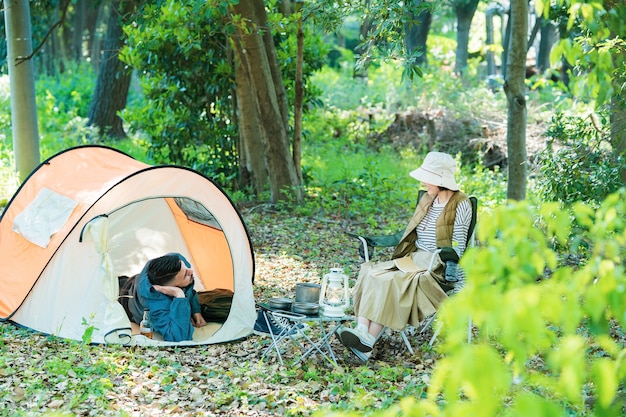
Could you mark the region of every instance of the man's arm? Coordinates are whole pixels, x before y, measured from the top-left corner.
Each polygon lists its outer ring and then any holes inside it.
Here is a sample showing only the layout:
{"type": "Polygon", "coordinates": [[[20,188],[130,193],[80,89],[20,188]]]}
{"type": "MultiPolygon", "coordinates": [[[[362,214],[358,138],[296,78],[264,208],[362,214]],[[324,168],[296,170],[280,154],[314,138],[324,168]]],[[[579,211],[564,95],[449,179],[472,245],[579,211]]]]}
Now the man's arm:
{"type": "Polygon", "coordinates": [[[162,335],[164,340],[177,342],[184,340],[191,340],[193,333],[193,327],[190,320],[191,314],[191,307],[181,288],[168,286],[153,286],[157,293],[150,303],[150,315],[154,330],[162,335]]]}

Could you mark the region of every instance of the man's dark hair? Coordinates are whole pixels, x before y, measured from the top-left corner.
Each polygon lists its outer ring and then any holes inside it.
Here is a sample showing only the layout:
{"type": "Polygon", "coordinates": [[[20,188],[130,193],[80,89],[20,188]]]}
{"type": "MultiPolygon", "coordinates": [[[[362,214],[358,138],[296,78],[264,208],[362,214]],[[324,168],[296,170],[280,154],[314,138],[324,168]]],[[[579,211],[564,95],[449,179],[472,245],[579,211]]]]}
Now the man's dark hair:
{"type": "Polygon", "coordinates": [[[176,275],[181,269],[181,261],[177,254],[169,254],[151,260],[146,271],[149,282],[153,285],[166,285],[173,280],[176,275]]]}

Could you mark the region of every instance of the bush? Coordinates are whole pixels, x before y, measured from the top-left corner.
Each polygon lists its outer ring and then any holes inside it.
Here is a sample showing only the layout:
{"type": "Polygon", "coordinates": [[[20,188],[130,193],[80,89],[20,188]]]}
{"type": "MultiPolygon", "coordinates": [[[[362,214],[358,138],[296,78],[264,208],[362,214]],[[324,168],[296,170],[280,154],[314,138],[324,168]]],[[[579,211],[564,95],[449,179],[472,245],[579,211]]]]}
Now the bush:
{"type": "Polygon", "coordinates": [[[626,370],[624,363],[625,348],[622,342],[626,325],[626,276],[623,260],[626,256],[626,188],[605,198],[598,209],[582,203],[561,210],[555,203],[545,203],[536,208],[523,201],[501,206],[478,224],[478,237],[483,245],[468,249],[461,261],[467,275],[467,288],[445,302],[437,316],[443,324],[443,339],[438,349],[446,356],[436,364],[425,400],[407,399],[384,415],[438,416],[564,416],[583,415],[612,416],[623,415],[625,406],[623,393],[626,370]],[[576,269],[557,265],[557,256],[550,241],[556,239],[565,246],[572,231],[572,216],[580,235],[573,240],[583,238],[594,242],[589,263],[576,269]],[[471,343],[466,343],[469,317],[477,330],[471,343]],[[555,269],[550,279],[541,279],[546,268],[555,269]]]}
{"type": "Polygon", "coordinates": [[[539,154],[537,160],[538,169],[537,186],[538,193],[543,200],[570,203],[577,201],[585,201],[597,204],[610,194],[618,190],[622,183],[619,175],[620,167],[625,163],[624,159],[613,152],[609,141],[608,122],[605,115],[601,115],[599,126],[594,120],[592,115],[587,117],[569,116],[558,112],[553,118],[546,134],[552,139],[544,151],[539,154]]]}

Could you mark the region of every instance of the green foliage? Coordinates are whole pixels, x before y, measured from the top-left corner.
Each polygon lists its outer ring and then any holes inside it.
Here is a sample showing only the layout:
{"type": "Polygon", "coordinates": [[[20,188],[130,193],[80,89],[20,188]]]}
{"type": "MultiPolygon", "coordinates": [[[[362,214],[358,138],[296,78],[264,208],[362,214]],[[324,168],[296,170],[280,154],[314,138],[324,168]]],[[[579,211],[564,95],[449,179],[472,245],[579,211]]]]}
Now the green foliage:
{"type": "Polygon", "coordinates": [[[609,140],[608,121],[602,114],[599,123],[595,121],[594,114],[587,117],[569,116],[562,113],[556,113],[546,134],[552,139],[544,151],[539,154],[537,161],[539,175],[537,179],[537,190],[542,199],[550,201],[560,201],[564,203],[572,203],[576,201],[586,201],[598,203],[621,186],[620,169],[626,162],[623,158],[612,151],[609,140]]]}
{"type": "Polygon", "coordinates": [[[65,72],[61,75],[48,76],[44,74],[36,79],[36,91],[38,99],[38,115],[43,129],[58,131],[60,127],[70,122],[77,117],[87,118],[89,107],[95,86],[96,75],[91,64],[68,64],[65,72]]]}
{"type": "Polygon", "coordinates": [[[208,2],[188,1],[162,1],[144,6],[137,20],[124,28],[129,43],[120,51],[120,58],[138,71],[146,99],[136,107],[125,110],[123,116],[133,131],[146,133],[149,138],[149,157],[157,163],[173,163],[185,165],[216,178],[223,184],[232,180],[237,173],[235,144],[237,132],[231,119],[233,110],[230,101],[233,85],[232,68],[227,55],[225,34],[217,29],[222,18],[220,6],[208,2]]]}
{"type": "Polygon", "coordinates": [[[402,80],[401,69],[393,63],[384,63],[369,67],[367,78],[354,79],[351,69],[347,64],[338,69],[325,67],[314,75],[312,79],[322,92],[321,99],[326,106],[343,110],[354,110],[363,108],[374,109],[379,118],[382,109],[391,116],[393,112],[414,108],[426,110],[435,109],[442,109],[446,111],[446,115],[456,117],[488,118],[492,115],[502,114],[506,108],[506,99],[502,90],[493,92],[482,86],[473,87],[464,84],[463,80],[450,76],[449,72],[433,70],[426,73],[419,80],[409,83],[402,80]]]}
{"type": "MultiPolygon", "coordinates": [[[[40,137],[40,153],[43,160],[65,149],[75,146],[96,143],[112,146],[142,160],[147,161],[145,146],[140,137],[133,137],[123,140],[113,140],[106,138],[100,138],[96,128],[87,125],[87,116],[96,78],[91,65],[67,65],[65,74],[52,76],[42,75],[36,79],[37,108],[40,137]]],[[[16,188],[17,179],[13,178],[11,167],[13,166],[13,147],[11,127],[11,114],[8,76],[0,76],[0,166],[5,169],[2,172],[3,181],[0,189],[2,197],[10,196],[16,188]]],[[[130,93],[131,99],[134,99],[134,94],[130,93]]]]}
{"type": "MultiPolygon", "coordinates": [[[[220,31],[227,16],[228,2],[206,2],[194,0],[178,1],[165,1],[144,5],[139,19],[125,28],[129,44],[120,52],[120,58],[138,71],[145,96],[145,101],[127,109],[123,115],[133,131],[144,133],[149,139],[149,157],[158,163],[174,163],[188,166],[210,176],[223,186],[234,186],[238,172],[237,145],[238,135],[232,97],[234,90],[234,69],[228,37],[229,26],[220,31]]],[[[295,34],[295,16],[285,20],[281,14],[269,13],[268,20],[273,32],[288,98],[293,104],[296,47],[295,34]]],[[[321,67],[327,49],[319,37],[308,34],[305,38],[305,45],[303,76],[306,80],[311,72],[321,67]]],[[[305,104],[312,102],[317,94],[314,87],[305,84],[305,104]]]]}
{"type": "MultiPolygon", "coordinates": [[[[73,146],[92,143],[96,135],[96,131],[87,125],[86,117],[95,84],[95,78],[91,65],[80,65],[68,66],[67,71],[64,76],[41,76],[37,79],[35,84],[37,99],[37,114],[40,131],[40,152],[44,159],[63,149],[73,146]]],[[[9,86],[9,76],[0,76],[0,131],[5,131],[11,139],[11,115],[10,102],[8,98],[9,86]]],[[[12,140],[7,140],[0,144],[0,155],[5,162],[9,159],[4,157],[3,153],[12,154],[12,140]]]]}
{"type": "Polygon", "coordinates": [[[93,321],[95,316],[93,313],[87,321],[87,319],[83,317],[82,320],[81,324],[85,327],[85,330],[81,338],[83,343],[86,344],[91,344],[94,331],[98,330],[98,329],[93,323],[93,321]]]}
{"type": "Polygon", "coordinates": [[[9,159],[9,155],[6,154],[6,147],[2,145],[7,141],[7,136],[5,132],[9,132],[11,128],[11,119],[10,96],[10,81],[8,75],[0,75],[0,160],[5,164],[9,159]]]}
{"type": "MultiPolygon", "coordinates": [[[[295,96],[296,65],[297,47],[296,29],[298,14],[294,14],[288,17],[284,17],[279,13],[270,13],[269,20],[272,26],[278,61],[280,65],[283,82],[291,109],[293,107],[295,96]]],[[[309,81],[313,73],[323,67],[329,48],[328,44],[307,25],[305,20],[303,30],[304,34],[303,47],[303,66],[302,70],[304,90],[303,104],[305,112],[311,107],[316,105],[320,92],[316,85],[309,81]]]]}
{"type": "Polygon", "coordinates": [[[467,284],[464,290],[447,301],[437,317],[443,322],[444,338],[439,348],[446,356],[437,364],[426,400],[409,404],[412,415],[456,415],[460,416],[533,415],[556,415],[585,414],[589,403],[593,404],[595,415],[616,415],[625,404],[616,392],[626,379],[623,360],[626,350],[611,338],[612,327],[626,328],[626,278],[623,260],[626,255],[626,189],[622,189],[607,198],[597,209],[580,202],[568,209],[559,208],[555,203],[546,203],[534,208],[524,201],[499,207],[478,223],[478,238],[482,246],[468,249],[461,262],[467,274],[467,284]],[[565,246],[573,228],[572,215],[579,234],[594,242],[589,262],[577,269],[559,263],[551,242],[555,239],[565,246]],[[477,331],[471,344],[466,344],[467,322],[470,317],[477,331]],[[543,279],[546,270],[552,271],[549,277],[543,279]]]}
{"type": "MultiPolygon", "coordinates": [[[[568,5],[568,13],[567,30],[576,29],[577,35],[573,38],[563,38],[551,51],[551,61],[556,62],[563,56],[576,70],[573,76],[572,89],[577,96],[590,98],[599,107],[605,104],[612,98],[619,99],[623,105],[624,89],[626,78],[626,41],[622,38],[626,30],[626,8],[622,2],[588,2],[580,0],[560,0],[556,3],[568,5]]],[[[544,15],[549,15],[552,2],[540,0],[535,3],[538,11],[544,15]]]]}

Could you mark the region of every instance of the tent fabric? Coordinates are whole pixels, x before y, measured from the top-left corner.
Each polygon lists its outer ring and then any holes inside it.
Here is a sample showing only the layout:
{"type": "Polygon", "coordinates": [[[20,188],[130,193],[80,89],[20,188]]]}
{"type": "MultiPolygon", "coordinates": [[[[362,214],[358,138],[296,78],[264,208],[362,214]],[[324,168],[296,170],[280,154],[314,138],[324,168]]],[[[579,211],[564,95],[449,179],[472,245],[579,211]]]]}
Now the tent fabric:
{"type": "Polygon", "coordinates": [[[28,240],[45,249],[52,235],[59,231],[60,227],[66,222],[76,205],[75,201],[52,191],[47,188],[43,188],[37,195],[33,202],[28,205],[25,210],[18,214],[15,218],[13,226],[13,230],[25,237],[28,240]]]}
{"type": "Polygon", "coordinates": [[[173,344],[131,333],[132,326],[118,300],[119,292],[117,276],[137,274],[149,259],[170,252],[179,252],[193,263],[198,291],[220,288],[232,290],[234,294],[230,313],[224,324],[195,330],[193,340],[175,343],[186,345],[213,343],[235,340],[250,335],[256,317],[253,292],[254,256],[248,233],[240,215],[226,194],[209,179],[191,169],[175,166],[150,166],[114,149],[100,146],[82,146],[61,152],[41,164],[22,185],[8,204],[0,221],[0,320],[9,320],[42,332],[80,341],[88,329],[93,330],[92,341],[98,343],[153,344],[173,344]],[[31,224],[23,224],[33,207],[45,213],[45,196],[55,196],[50,200],[50,210],[56,212],[57,206],[66,207],[66,212],[48,217],[67,219],[53,226],[46,224],[36,244],[14,229],[26,230],[31,224]]]}

